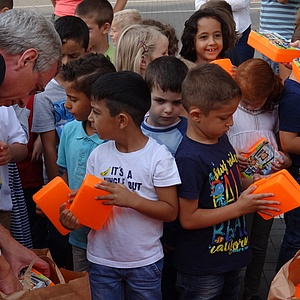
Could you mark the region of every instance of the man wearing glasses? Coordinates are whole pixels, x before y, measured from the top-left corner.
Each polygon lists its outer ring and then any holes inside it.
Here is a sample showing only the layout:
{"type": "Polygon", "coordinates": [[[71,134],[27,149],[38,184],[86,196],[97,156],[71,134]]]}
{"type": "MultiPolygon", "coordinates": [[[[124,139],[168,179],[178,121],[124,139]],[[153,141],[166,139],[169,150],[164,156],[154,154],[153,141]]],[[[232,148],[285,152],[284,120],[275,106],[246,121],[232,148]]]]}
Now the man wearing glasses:
{"type": "MultiPolygon", "coordinates": [[[[29,96],[43,91],[45,86],[56,74],[59,67],[59,61],[61,54],[61,44],[60,39],[52,24],[39,14],[31,11],[13,9],[0,15],[0,106],[9,106],[14,104],[18,104],[22,107],[26,105],[29,100],[29,96]]],[[[36,257],[31,251],[22,246],[12,238],[10,234],[1,224],[0,218],[0,291],[8,294],[23,289],[17,277],[19,271],[23,268],[29,265],[32,260],[36,257]]],[[[42,259],[37,259],[34,266],[47,276],[49,273],[49,266],[42,259]]]]}

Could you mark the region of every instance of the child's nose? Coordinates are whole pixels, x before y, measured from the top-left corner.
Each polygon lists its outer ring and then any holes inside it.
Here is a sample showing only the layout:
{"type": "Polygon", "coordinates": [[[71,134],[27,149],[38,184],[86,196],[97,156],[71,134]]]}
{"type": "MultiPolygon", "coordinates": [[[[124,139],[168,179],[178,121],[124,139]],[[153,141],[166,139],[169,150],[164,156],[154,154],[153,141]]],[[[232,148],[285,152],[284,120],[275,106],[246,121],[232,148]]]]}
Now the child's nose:
{"type": "Polygon", "coordinates": [[[166,104],[164,108],[164,110],[166,113],[170,113],[174,110],[173,109],[172,105],[166,104]]]}

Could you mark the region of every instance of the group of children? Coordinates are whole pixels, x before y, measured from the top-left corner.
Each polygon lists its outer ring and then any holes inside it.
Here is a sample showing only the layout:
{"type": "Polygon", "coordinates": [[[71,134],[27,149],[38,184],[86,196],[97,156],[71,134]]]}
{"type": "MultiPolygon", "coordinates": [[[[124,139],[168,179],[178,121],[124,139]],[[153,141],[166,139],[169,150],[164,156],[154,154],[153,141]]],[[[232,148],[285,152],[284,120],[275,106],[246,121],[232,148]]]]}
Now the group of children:
{"type": "MultiPolygon", "coordinates": [[[[288,167],[299,183],[298,116],[296,109],[299,85],[293,75],[284,85],[263,59],[237,60],[229,73],[210,61],[232,56],[237,38],[232,12],[222,1],[212,0],[198,10],[186,21],[181,39],[182,45],[179,58],[175,57],[178,50],[178,39],[171,27],[152,20],[142,20],[138,10],[127,10],[114,13],[108,0],[84,0],[76,7],[75,16],[61,17],[54,22],[62,42],[62,65],[57,75],[33,101],[32,131],[38,134],[43,144],[45,165],[48,181],[60,175],[73,191],[70,200],[74,197],[86,174],[91,174],[105,180],[94,188],[109,191],[108,195],[96,197],[107,205],[113,205],[113,211],[100,231],[83,227],[73,213],[62,204],[60,222],[72,232],[64,238],[50,223],[46,224],[51,252],[58,265],[71,267],[76,271],[89,271],[92,297],[98,299],[238,299],[242,267],[246,267],[244,299],[258,299],[259,284],[266,252],[268,238],[273,220],[265,221],[257,212],[278,212],[281,199],[269,201],[263,199],[274,195],[271,191],[255,195],[255,186],[248,187],[255,179],[242,178],[241,173],[246,164],[245,154],[256,141],[264,136],[282,156],[272,166],[272,172],[288,167]],[[109,33],[115,48],[107,42],[109,33]],[[65,263],[73,258],[72,264],[65,263]]],[[[288,238],[281,253],[286,254],[291,247],[288,238]]],[[[281,261],[281,265],[294,254],[294,249],[281,261]]]]}

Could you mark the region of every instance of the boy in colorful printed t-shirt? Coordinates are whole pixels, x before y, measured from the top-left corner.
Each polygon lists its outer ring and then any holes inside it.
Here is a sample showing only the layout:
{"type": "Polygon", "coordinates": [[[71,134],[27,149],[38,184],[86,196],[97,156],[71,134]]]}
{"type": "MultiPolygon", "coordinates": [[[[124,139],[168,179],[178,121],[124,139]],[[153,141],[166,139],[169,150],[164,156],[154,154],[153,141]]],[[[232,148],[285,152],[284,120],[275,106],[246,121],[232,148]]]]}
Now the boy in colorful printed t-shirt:
{"type": "Polygon", "coordinates": [[[241,183],[237,156],[227,137],[226,133],[233,122],[232,116],[236,109],[241,97],[241,92],[234,79],[217,65],[207,64],[198,66],[190,71],[183,83],[182,90],[182,103],[188,114],[188,124],[187,133],[184,137],[175,155],[182,182],[178,189],[179,199],[179,216],[181,227],[178,233],[175,250],[175,266],[178,270],[177,281],[177,287],[181,295],[181,299],[218,299],[237,299],[238,295],[240,271],[250,262],[251,256],[244,215],[259,210],[265,210],[268,203],[278,204],[278,201],[267,201],[260,198],[270,197],[271,193],[259,194],[251,194],[256,187],[247,188],[241,195],[241,183]]]}

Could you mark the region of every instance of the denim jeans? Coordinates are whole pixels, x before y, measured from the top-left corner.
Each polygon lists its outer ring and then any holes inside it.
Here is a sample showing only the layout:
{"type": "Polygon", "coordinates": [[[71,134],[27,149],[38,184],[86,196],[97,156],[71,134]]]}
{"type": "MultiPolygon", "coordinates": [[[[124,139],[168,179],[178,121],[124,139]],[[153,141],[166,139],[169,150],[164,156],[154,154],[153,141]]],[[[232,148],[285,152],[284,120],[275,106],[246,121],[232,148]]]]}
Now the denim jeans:
{"type": "Polygon", "coordinates": [[[218,274],[214,274],[199,276],[187,274],[182,273],[178,271],[177,274],[177,281],[176,286],[180,294],[180,300],[237,300],[238,298],[240,283],[241,273],[241,269],[237,269],[229,272],[218,274]]]}
{"type": "Polygon", "coordinates": [[[115,300],[133,300],[137,299],[152,300],[162,300],[161,291],[161,279],[163,263],[162,259],[157,262],[150,265],[136,268],[125,269],[109,267],[89,262],[90,281],[92,297],[93,300],[106,300],[110,299],[115,300]]]}
{"type": "Polygon", "coordinates": [[[284,216],[286,227],[285,233],[283,239],[280,250],[277,263],[276,270],[277,271],[289,260],[295,255],[298,250],[300,250],[300,207],[295,209],[294,209],[284,214],[284,216]]]}

